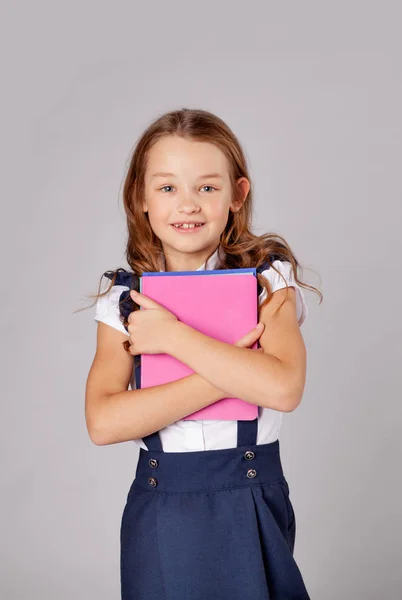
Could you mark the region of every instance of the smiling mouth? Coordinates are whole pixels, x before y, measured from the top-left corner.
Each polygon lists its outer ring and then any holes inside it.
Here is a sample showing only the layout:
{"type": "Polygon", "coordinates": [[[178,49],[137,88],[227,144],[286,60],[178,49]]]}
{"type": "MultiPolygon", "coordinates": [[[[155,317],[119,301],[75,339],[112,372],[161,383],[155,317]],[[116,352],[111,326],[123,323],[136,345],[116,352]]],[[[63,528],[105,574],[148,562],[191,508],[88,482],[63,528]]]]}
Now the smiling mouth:
{"type": "Polygon", "coordinates": [[[172,224],[172,228],[173,227],[176,229],[191,229],[200,228],[204,226],[206,224],[204,223],[197,224],[199,223],[195,224],[184,224],[178,225],[172,224]]]}

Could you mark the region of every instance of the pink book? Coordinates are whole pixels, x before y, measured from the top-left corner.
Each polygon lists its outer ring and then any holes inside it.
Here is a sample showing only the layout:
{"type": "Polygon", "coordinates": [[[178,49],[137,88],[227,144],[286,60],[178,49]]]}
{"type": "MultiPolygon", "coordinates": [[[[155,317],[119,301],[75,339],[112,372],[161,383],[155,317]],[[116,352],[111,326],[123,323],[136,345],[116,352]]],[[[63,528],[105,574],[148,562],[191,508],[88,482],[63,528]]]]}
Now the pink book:
{"type": "MultiPolygon", "coordinates": [[[[233,344],[257,325],[258,306],[256,268],[241,269],[200,271],[142,273],[140,280],[140,291],[168,309],[182,322],[215,339],[233,344]]],[[[170,382],[194,373],[186,364],[167,354],[142,354],[141,359],[141,387],[145,388],[170,382]]],[[[184,420],[252,420],[258,417],[258,406],[244,401],[238,398],[224,398],[185,417],[184,420]]],[[[252,348],[258,347],[257,341],[252,348]]]]}

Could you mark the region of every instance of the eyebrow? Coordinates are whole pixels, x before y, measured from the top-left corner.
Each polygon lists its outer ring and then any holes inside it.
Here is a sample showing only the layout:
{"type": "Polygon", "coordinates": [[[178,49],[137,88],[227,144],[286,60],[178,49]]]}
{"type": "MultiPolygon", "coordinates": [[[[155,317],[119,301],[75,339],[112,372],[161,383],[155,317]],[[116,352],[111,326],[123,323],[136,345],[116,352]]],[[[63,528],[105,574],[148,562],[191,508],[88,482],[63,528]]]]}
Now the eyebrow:
{"type": "MultiPolygon", "coordinates": [[[[162,172],[152,173],[152,178],[159,177],[175,177],[174,173],[162,172]]],[[[198,178],[199,179],[205,179],[218,178],[223,179],[222,175],[218,173],[212,173],[210,174],[203,175],[198,178]]]]}

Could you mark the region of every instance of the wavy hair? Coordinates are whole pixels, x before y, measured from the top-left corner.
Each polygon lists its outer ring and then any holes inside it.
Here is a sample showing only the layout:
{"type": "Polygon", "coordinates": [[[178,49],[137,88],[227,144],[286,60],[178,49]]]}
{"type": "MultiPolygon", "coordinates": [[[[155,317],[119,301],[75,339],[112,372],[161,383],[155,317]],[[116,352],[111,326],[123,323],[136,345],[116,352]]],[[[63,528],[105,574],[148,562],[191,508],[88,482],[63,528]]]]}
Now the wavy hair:
{"type": "MultiPolygon", "coordinates": [[[[251,232],[251,221],[253,210],[253,189],[245,156],[239,141],[225,122],[213,113],[199,109],[184,108],[163,114],[148,126],[135,145],[125,178],[123,189],[123,202],[127,220],[128,236],[125,257],[134,275],[132,289],[143,271],[160,271],[165,265],[162,243],[151,228],[148,215],[142,209],[142,201],[145,191],[145,177],[150,149],[164,136],[176,135],[188,140],[203,141],[215,144],[226,156],[229,167],[229,175],[233,192],[233,200],[237,200],[241,192],[234,182],[241,177],[246,177],[250,184],[250,189],[239,211],[229,213],[226,226],[220,237],[220,249],[217,269],[229,269],[253,267],[257,268],[265,262],[281,276],[279,272],[272,264],[276,259],[291,262],[294,279],[300,286],[313,291],[319,295],[321,304],[323,296],[318,289],[300,280],[298,270],[303,270],[293,251],[283,237],[274,233],[265,233],[257,236],[251,232]]],[[[121,267],[114,271],[109,271],[110,286],[100,294],[103,274],[100,279],[98,293],[90,297],[95,299],[108,293],[113,286],[120,271],[128,272],[121,267]]],[[[267,296],[259,307],[259,311],[270,300],[272,293],[268,280],[257,272],[258,284],[267,291],[267,296]]],[[[129,295],[119,303],[129,301],[138,309],[129,295]]],[[[127,325],[126,318],[122,322],[127,325]]]]}

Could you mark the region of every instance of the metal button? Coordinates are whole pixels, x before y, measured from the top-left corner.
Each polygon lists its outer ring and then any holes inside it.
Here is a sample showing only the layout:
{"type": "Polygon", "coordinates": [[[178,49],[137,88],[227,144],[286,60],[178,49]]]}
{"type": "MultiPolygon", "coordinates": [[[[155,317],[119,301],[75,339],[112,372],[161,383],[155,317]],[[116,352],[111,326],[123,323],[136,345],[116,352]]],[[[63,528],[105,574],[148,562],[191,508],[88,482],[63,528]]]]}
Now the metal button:
{"type": "Polygon", "coordinates": [[[253,478],[257,475],[257,471],[253,469],[249,469],[247,472],[247,477],[249,478],[253,478]]]}
{"type": "Polygon", "coordinates": [[[246,451],[244,455],[244,457],[248,460],[250,460],[254,459],[255,455],[256,454],[252,451],[246,451]]]}
{"type": "Polygon", "coordinates": [[[151,466],[153,468],[157,468],[158,466],[158,460],[153,458],[152,457],[149,461],[149,466],[151,466]]]}
{"type": "Polygon", "coordinates": [[[157,485],[157,481],[154,477],[150,477],[148,480],[149,485],[153,487],[156,487],[157,485]]]}

